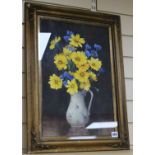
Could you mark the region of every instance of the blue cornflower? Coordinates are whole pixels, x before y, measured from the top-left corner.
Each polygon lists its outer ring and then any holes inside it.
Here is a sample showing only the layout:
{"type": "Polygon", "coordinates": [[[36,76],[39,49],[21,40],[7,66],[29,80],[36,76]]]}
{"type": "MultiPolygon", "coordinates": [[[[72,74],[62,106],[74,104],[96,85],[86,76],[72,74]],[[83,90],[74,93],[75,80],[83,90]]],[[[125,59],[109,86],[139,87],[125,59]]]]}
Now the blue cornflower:
{"type": "Polygon", "coordinates": [[[98,51],[99,51],[103,48],[98,44],[94,44],[94,48],[98,51]]]}
{"type": "Polygon", "coordinates": [[[74,77],[68,73],[66,72],[65,72],[59,77],[64,80],[64,79],[68,78],[66,79],[72,80],[74,77]]]}
{"type": "Polygon", "coordinates": [[[63,37],[65,41],[69,41],[70,37],[71,36],[65,36],[63,37]]]}
{"type": "Polygon", "coordinates": [[[67,31],[67,35],[69,36],[73,34],[73,32],[68,30],[67,31]]]}
{"type": "Polygon", "coordinates": [[[72,80],[74,77],[66,72],[64,74],[66,78],[69,78],[67,79],[72,80]]]}
{"type": "Polygon", "coordinates": [[[85,45],[85,49],[91,49],[91,47],[88,43],[86,44],[85,45]]]}
{"type": "Polygon", "coordinates": [[[67,30],[66,35],[63,37],[66,42],[68,42],[70,38],[73,33],[72,31],[67,30]]]}
{"type": "Polygon", "coordinates": [[[93,57],[97,58],[98,56],[98,55],[97,51],[93,50],[91,52],[93,57]]]}
{"type": "Polygon", "coordinates": [[[87,57],[90,57],[92,55],[90,51],[88,50],[86,50],[85,53],[87,57]]]}

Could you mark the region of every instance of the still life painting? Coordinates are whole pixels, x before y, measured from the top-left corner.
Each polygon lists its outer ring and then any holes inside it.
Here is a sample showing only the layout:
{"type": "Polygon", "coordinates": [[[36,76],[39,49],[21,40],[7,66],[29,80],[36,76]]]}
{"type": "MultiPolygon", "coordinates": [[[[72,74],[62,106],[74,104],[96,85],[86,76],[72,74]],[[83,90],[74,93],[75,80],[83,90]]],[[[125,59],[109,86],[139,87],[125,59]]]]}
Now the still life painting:
{"type": "MultiPolygon", "coordinates": [[[[43,136],[52,136],[56,137],[59,136],[75,139],[81,138],[84,139],[90,138],[94,139],[98,138],[97,136],[111,137],[114,132],[117,138],[117,123],[115,120],[113,112],[112,86],[111,77],[111,71],[109,49],[109,42],[107,41],[109,36],[107,27],[104,30],[100,27],[81,24],[70,23],[41,19],[40,34],[39,32],[40,38],[44,35],[48,36],[45,48],[42,53],[41,67],[42,83],[42,101],[43,113],[42,118],[43,124],[43,136]]],[[[40,39],[40,44],[42,43],[40,39]]]]}

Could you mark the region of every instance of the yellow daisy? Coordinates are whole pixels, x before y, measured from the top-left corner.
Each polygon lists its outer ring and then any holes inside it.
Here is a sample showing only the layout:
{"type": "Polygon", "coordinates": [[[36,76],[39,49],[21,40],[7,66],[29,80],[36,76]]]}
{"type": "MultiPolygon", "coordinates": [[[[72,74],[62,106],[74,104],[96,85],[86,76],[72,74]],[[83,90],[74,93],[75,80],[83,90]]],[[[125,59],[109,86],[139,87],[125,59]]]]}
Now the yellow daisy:
{"type": "Polygon", "coordinates": [[[74,77],[79,81],[82,82],[87,81],[89,77],[89,73],[80,69],[78,70],[74,73],[74,77]]]}
{"type": "Polygon", "coordinates": [[[95,73],[91,72],[90,73],[90,77],[93,81],[97,81],[97,77],[95,73]]]}
{"type": "Polygon", "coordinates": [[[71,58],[73,62],[76,66],[77,67],[79,68],[80,66],[86,63],[87,63],[87,58],[84,52],[76,51],[78,52],[74,52],[71,54],[71,58]]]}
{"type": "Polygon", "coordinates": [[[65,58],[70,59],[71,52],[68,48],[64,47],[63,50],[63,54],[67,57],[65,58]]]}
{"type": "Polygon", "coordinates": [[[91,67],[93,69],[97,71],[101,68],[102,62],[98,59],[93,58],[91,57],[90,61],[89,59],[89,64],[91,67]]]}
{"type": "Polygon", "coordinates": [[[81,46],[85,43],[85,39],[84,38],[80,38],[80,34],[73,35],[72,33],[70,40],[70,43],[69,44],[74,47],[83,47],[81,46]]]}
{"type": "Polygon", "coordinates": [[[89,67],[89,63],[86,63],[80,66],[79,67],[80,70],[87,71],[88,70],[90,66],[89,67]]]}
{"type": "Polygon", "coordinates": [[[73,95],[78,92],[78,86],[75,79],[74,79],[70,81],[68,81],[67,86],[68,89],[67,90],[68,93],[72,95],[73,95]]]}
{"type": "Polygon", "coordinates": [[[60,77],[54,74],[52,76],[51,75],[48,83],[50,84],[50,88],[54,89],[58,90],[56,89],[61,89],[62,87],[62,81],[60,77]]]}
{"type": "Polygon", "coordinates": [[[80,88],[87,91],[90,89],[91,85],[89,81],[90,80],[86,80],[88,81],[80,82],[80,88]]]}
{"type": "Polygon", "coordinates": [[[54,58],[54,62],[55,64],[59,71],[60,70],[67,69],[67,64],[68,62],[66,57],[62,54],[56,54],[54,58]]]}
{"type": "Polygon", "coordinates": [[[49,49],[50,47],[51,50],[55,48],[56,43],[58,43],[61,39],[61,37],[59,36],[57,37],[56,37],[51,41],[49,49]]]}

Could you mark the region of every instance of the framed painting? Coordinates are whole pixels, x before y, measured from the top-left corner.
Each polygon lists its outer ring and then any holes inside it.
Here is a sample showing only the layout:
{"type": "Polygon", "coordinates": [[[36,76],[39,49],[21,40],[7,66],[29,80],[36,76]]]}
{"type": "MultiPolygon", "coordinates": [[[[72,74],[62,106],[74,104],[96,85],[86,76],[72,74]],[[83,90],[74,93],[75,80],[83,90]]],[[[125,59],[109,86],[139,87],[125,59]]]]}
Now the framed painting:
{"type": "Polygon", "coordinates": [[[25,3],[25,21],[26,25],[25,32],[26,56],[26,70],[27,76],[26,80],[27,104],[27,112],[28,128],[27,132],[28,142],[28,152],[59,152],[82,151],[117,150],[122,149],[129,149],[129,141],[127,121],[125,92],[123,66],[123,59],[121,45],[121,39],[120,18],[119,16],[74,9],[34,3],[25,3]]]}

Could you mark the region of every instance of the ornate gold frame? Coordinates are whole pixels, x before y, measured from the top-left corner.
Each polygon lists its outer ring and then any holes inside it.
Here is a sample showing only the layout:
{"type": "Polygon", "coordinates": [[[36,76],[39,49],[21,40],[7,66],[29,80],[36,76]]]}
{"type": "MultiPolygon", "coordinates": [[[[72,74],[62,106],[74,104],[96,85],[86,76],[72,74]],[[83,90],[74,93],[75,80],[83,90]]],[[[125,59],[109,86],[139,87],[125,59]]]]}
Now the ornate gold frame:
{"type": "Polygon", "coordinates": [[[125,88],[123,65],[123,60],[121,42],[121,37],[120,18],[119,16],[100,13],[92,12],[84,10],[74,9],[62,7],[47,5],[43,4],[26,2],[25,5],[25,24],[26,26],[25,31],[26,65],[26,83],[27,113],[28,127],[27,131],[28,143],[28,152],[38,153],[49,152],[55,152],[88,151],[111,150],[129,149],[129,141],[128,128],[126,107],[125,88]],[[113,94],[114,102],[114,115],[118,122],[119,126],[119,139],[104,139],[92,140],[78,141],[64,140],[62,141],[52,140],[48,138],[42,140],[41,133],[41,120],[40,122],[41,114],[41,107],[39,95],[40,84],[39,79],[39,71],[38,62],[37,45],[38,22],[40,16],[47,18],[57,18],[60,20],[72,20],[80,22],[86,22],[90,24],[109,26],[109,36],[111,61],[113,94]]]}

